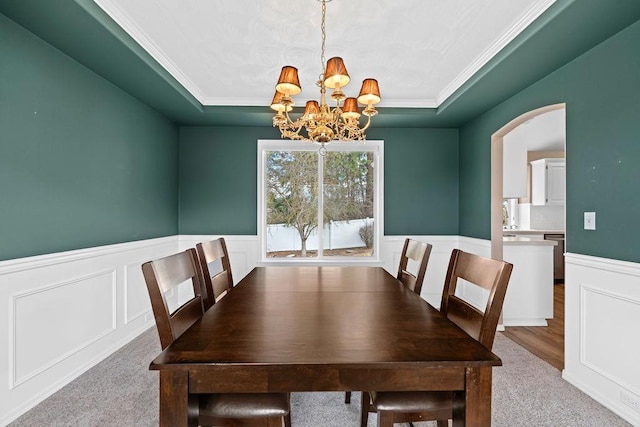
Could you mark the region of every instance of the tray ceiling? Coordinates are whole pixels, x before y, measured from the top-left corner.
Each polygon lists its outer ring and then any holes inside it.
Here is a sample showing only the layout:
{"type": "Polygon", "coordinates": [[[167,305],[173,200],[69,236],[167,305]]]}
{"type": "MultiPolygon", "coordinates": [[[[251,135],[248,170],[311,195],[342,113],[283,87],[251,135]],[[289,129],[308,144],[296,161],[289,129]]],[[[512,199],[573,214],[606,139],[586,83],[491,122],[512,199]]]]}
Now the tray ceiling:
{"type": "MultiPolygon", "coordinates": [[[[271,100],[280,69],[284,64],[298,67],[303,93],[297,96],[297,106],[305,100],[319,98],[315,83],[321,70],[320,52],[321,40],[320,24],[321,4],[316,0],[139,0],[94,0],[98,5],[204,106],[266,106],[271,100]]],[[[378,79],[383,98],[380,107],[407,107],[434,108],[440,105],[489,60],[551,5],[555,0],[334,0],[327,3],[326,30],[327,57],[342,56],[351,76],[351,83],[344,89],[348,96],[356,96],[362,79],[370,77],[378,79]]]]}

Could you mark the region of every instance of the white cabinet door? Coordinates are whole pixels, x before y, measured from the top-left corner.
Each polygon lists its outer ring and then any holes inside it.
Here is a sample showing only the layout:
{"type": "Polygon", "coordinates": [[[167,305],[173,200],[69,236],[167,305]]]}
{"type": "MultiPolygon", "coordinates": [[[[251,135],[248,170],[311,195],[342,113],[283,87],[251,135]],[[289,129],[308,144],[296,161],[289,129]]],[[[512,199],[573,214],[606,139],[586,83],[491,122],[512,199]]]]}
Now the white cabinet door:
{"type": "Polygon", "coordinates": [[[565,201],[565,163],[564,159],[542,159],[531,162],[532,179],[531,198],[532,205],[564,205],[565,201]]]}
{"type": "Polygon", "coordinates": [[[546,188],[546,205],[561,205],[565,203],[565,165],[563,161],[562,163],[556,162],[551,162],[547,164],[546,173],[547,177],[546,188]]]}

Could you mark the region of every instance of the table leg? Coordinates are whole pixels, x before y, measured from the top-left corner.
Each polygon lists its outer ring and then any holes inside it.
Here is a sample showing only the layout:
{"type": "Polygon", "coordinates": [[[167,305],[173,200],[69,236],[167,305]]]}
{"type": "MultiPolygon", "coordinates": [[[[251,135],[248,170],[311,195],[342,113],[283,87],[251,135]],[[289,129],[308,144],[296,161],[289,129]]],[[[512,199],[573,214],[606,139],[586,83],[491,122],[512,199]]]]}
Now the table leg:
{"type": "Polygon", "coordinates": [[[393,412],[383,411],[378,411],[377,414],[377,427],[392,427],[394,423],[394,414],[393,412]]]}
{"type": "Polygon", "coordinates": [[[464,393],[454,393],[454,414],[453,426],[456,427],[460,426],[487,427],[491,425],[491,406],[492,368],[487,367],[483,368],[466,368],[466,389],[464,393]]]}
{"type": "Polygon", "coordinates": [[[186,427],[190,425],[197,425],[197,410],[189,410],[196,402],[190,401],[188,386],[188,373],[184,371],[161,370],[160,373],[160,385],[159,389],[160,393],[160,410],[159,425],[162,427],[186,427]]]}

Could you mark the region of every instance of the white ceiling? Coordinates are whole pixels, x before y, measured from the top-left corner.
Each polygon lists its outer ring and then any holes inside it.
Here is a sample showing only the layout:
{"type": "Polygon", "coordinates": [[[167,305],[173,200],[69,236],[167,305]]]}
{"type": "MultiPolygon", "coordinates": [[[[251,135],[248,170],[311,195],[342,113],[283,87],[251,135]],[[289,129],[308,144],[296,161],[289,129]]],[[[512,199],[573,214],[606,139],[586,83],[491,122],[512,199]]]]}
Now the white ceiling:
{"type": "MultiPolygon", "coordinates": [[[[321,1],[314,0],[93,0],[107,13],[204,105],[268,105],[274,93],[274,87],[283,65],[298,67],[303,93],[297,96],[297,106],[307,99],[319,98],[315,83],[321,71],[321,1]]],[[[327,57],[342,56],[353,81],[344,90],[347,96],[357,96],[362,79],[372,77],[378,80],[383,100],[380,107],[437,107],[501,49],[556,0],[334,0],[327,3],[326,30],[327,57]]]]}

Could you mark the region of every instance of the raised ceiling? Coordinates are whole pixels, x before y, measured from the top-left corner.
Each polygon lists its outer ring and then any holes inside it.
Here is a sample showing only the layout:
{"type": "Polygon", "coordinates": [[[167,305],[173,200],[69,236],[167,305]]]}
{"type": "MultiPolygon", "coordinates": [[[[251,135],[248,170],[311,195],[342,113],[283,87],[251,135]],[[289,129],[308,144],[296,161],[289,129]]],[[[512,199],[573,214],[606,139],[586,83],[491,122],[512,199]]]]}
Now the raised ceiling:
{"type": "MultiPolygon", "coordinates": [[[[303,90],[300,102],[318,98],[318,90],[315,84],[321,71],[321,2],[317,0],[190,0],[177,2],[173,0],[94,0],[97,4],[127,32],[202,104],[208,106],[265,106],[270,103],[281,66],[290,64],[298,68],[303,90]]],[[[344,90],[356,96],[362,79],[372,77],[378,80],[383,96],[379,107],[437,107],[556,0],[334,0],[326,3],[326,57],[343,56],[353,82],[344,90]]]]}
{"type": "MultiPolygon", "coordinates": [[[[299,67],[304,92],[298,96],[298,105],[318,96],[314,84],[320,71],[320,2],[314,0],[4,0],[0,2],[0,12],[56,48],[179,125],[248,126],[271,126],[271,111],[268,107],[281,66],[288,64],[299,67]]],[[[327,56],[343,56],[353,81],[344,91],[355,95],[364,76],[378,78],[384,99],[372,127],[459,127],[572,60],[640,18],[640,0],[454,0],[334,0],[327,4],[327,56]]],[[[553,101],[562,102],[562,93],[553,101]]]]}

